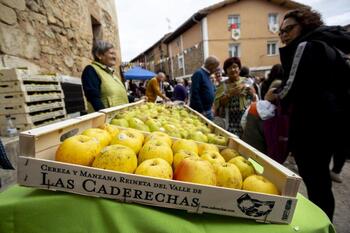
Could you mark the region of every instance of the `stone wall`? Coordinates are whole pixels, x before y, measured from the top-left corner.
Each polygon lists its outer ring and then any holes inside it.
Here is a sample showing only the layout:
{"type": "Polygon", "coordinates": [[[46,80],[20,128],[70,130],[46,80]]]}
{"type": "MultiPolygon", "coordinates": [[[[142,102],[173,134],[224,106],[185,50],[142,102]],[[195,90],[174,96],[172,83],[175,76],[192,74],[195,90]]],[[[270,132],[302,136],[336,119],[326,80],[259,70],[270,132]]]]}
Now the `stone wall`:
{"type": "Polygon", "coordinates": [[[91,51],[93,40],[93,34],[91,18],[94,18],[99,26],[100,32],[97,38],[107,40],[113,43],[117,50],[118,56],[118,65],[121,63],[119,37],[114,4],[114,0],[107,0],[105,1],[97,0],[0,0],[0,66],[28,66],[34,69],[40,69],[44,72],[57,72],[74,76],[80,76],[83,69],[92,59],[91,51]]]}

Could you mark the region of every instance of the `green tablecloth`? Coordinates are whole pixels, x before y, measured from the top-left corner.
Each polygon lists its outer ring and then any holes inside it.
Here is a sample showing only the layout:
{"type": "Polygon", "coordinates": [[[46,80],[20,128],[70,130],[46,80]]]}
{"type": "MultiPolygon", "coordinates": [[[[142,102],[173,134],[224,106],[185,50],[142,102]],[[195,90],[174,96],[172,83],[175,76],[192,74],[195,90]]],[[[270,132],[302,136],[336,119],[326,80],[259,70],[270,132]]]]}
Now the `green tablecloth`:
{"type": "Polygon", "coordinates": [[[257,223],[253,220],[209,214],[193,214],[180,210],[176,210],[133,204],[121,203],[113,200],[77,195],[61,192],[57,192],[14,186],[0,194],[0,233],[99,233],[115,233],[119,232],[134,233],[138,232],[153,233],[182,233],[186,232],[197,233],[223,233],[227,232],[262,233],[307,232],[318,233],[335,232],[333,226],[325,214],[316,206],[301,195],[297,195],[299,199],[292,223],[290,225],[257,223]]]}

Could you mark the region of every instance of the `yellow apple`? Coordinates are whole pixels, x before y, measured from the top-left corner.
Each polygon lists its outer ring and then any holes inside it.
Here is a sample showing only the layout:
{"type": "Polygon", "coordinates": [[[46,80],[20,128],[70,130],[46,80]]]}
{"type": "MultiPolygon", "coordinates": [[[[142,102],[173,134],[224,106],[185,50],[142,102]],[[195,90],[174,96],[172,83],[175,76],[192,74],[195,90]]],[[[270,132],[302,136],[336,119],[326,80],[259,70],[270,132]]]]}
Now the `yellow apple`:
{"type": "Polygon", "coordinates": [[[102,127],[101,125],[101,129],[105,130],[106,131],[110,134],[111,138],[111,139],[115,137],[119,132],[120,131],[118,127],[118,126],[106,123],[106,125],[105,123],[102,127]]]}
{"type": "Polygon", "coordinates": [[[155,131],[157,132],[152,132],[151,134],[147,135],[145,139],[145,143],[152,139],[158,139],[168,143],[169,147],[170,146],[172,145],[172,140],[169,135],[163,132],[159,132],[155,131]]]}
{"type": "Polygon", "coordinates": [[[176,153],[180,150],[192,151],[193,152],[197,154],[198,154],[198,147],[196,142],[192,140],[183,139],[179,139],[174,142],[173,141],[172,149],[174,153],[176,153]]]}
{"type": "Polygon", "coordinates": [[[195,183],[209,185],[216,185],[216,177],[214,169],[212,164],[209,162],[200,158],[193,157],[189,157],[184,159],[178,164],[174,173],[174,179],[177,180],[195,183]]]}
{"type": "Polygon", "coordinates": [[[251,175],[244,180],[242,188],[243,189],[245,190],[257,192],[270,194],[279,195],[279,192],[277,187],[270,181],[266,178],[260,175],[251,175]]]}
{"type": "Polygon", "coordinates": [[[194,156],[194,157],[198,157],[198,155],[191,151],[181,150],[178,151],[178,152],[174,154],[173,166],[174,170],[175,170],[177,166],[183,159],[194,156]]]}
{"type": "Polygon", "coordinates": [[[213,166],[216,174],[217,186],[226,187],[228,188],[241,189],[242,185],[242,176],[238,168],[234,164],[223,162],[225,163],[214,163],[213,166]]]}
{"type": "Polygon", "coordinates": [[[94,167],[111,170],[119,171],[129,173],[133,173],[137,167],[137,157],[134,151],[128,147],[121,145],[115,144],[117,145],[114,145],[108,146],[103,149],[102,148],[101,154],[96,157],[92,165],[94,167]]]}
{"type": "Polygon", "coordinates": [[[242,175],[242,179],[244,180],[247,177],[251,175],[255,174],[255,170],[254,167],[251,162],[246,159],[245,158],[241,156],[237,156],[230,160],[229,161],[228,163],[231,163],[236,165],[240,171],[242,175]]]}
{"type": "Polygon", "coordinates": [[[228,161],[235,157],[240,156],[241,156],[237,151],[231,148],[226,148],[224,149],[219,153],[224,157],[225,161],[228,161]]]}
{"type": "Polygon", "coordinates": [[[138,156],[138,160],[139,164],[146,160],[154,158],[161,158],[165,160],[170,164],[168,165],[172,165],[173,159],[173,153],[171,147],[165,142],[158,139],[154,139],[150,140],[146,143],[144,145],[140,151],[138,156]]]}
{"type": "Polygon", "coordinates": [[[219,152],[215,151],[205,151],[199,156],[203,159],[208,161],[213,164],[214,163],[224,163],[225,161],[223,157],[221,156],[219,152]]]}
{"type": "Polygon", "coordinates": [[[142,133],[136,130],[132,129],[121,130],[112,140],[111,143],[112,145],[117,144],[123,145],[128,147],[132,149],[137,154],[141,148],[144,140],[144,137],[142,133]]]}
{"type": "Polygon", "coordinates": [[[84,135],[75,135],[64,140],[62,144],[60,144],[56,152],[55,159],[58,161],[76,164],[90,166],[94,159],[99,154],[101,150],[101,146],[99,142],[96,138],[84,135]]]}
{"type": "Polygon", "coordinates": [[[90,128],[85,130],[80,134],[96,138],[99,141],[102,148],[110,144],[111,140],[111,137],[109,133],[105,130],[97,128],[90,128]]]}
{"type": "Polygon", "coordinates": [[[198,152],[200,156],[204,151],[215,151],[219,152],[219,150],[217,146],[213,144],[202,143],[198,143],[198,152]]]}
{"type": "Polygon", "coordinates": [[[173,175],[173,172],[171,167],[168,162],[163,159],[159,158],[155,158],[147,160],[146,160],[141,163],[137,168],[135,172],[135,174],[147,176],[156,177],[166,179],[172,179],[173,175]]]}

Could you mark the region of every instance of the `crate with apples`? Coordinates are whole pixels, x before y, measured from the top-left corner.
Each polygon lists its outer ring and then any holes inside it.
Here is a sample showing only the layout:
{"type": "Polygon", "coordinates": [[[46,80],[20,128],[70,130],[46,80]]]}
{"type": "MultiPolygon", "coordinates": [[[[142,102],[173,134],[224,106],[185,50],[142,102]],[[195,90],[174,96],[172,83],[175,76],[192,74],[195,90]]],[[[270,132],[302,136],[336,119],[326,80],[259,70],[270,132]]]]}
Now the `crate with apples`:
{"type": "MultiPolygon", "coordinates": [[[[94,113],[23,132],[20,136],[20,155],[18,165],[18,182],[22,185],[46,189],[63,191],[93,196],[116,199],[122,201],[186,210],[197,213],[212,213],[253,219],[257,221],[283,223],[290,223],[294,212],[297,201],[296,196],[300,182],[300,177],[238,139],[234,137],[228,138],[227,146],[221,146],[172,137],[163,132],[147,132],[107,124],[111,120],[110,115],[103,113],[94,113]],[[251,166],[248,159],[263,166],[261,167],[251,166]]],[[[119,108],[128,108],[134,106],[129,104],[119,108]]]]}

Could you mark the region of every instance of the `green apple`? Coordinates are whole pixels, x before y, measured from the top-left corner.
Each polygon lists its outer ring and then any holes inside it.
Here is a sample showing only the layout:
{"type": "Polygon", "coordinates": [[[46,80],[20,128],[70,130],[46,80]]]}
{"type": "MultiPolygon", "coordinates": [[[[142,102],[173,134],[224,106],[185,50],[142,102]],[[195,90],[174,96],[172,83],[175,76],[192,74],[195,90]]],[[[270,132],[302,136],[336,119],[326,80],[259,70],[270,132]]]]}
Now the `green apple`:
{"type": "Polygon", "coordinates": [[[111,122],[112,125],[115,125],[127,128],[128,127],[129,127],[128,121],[125,119],[112,119],[111,122]]]}
{"type": "Polygon", "coordinates": [[[159,129],[162,128],[161,123],[154,119],[149,119],[145,121],[145,123],[149,128],[151,132],[156,131],[163,131],[159,129]]]}
{"type": "Polygon", "coordinates": [[[239,156],[241,156],[237,151],[231,148],[227,148],[223,149],[220,153],[224,158],[227,162],[233,158],[239,156]]]}
{"type": "Polygon", "coordinates": [[[246,159],[245,158],[241,156],[238,156],[233,158],[227,163],[231,163],[236,165],[240,171],[242,176],[243,181],[244,180],[249,176],[255,174],[255,170],[254,167],[251,162],[246,159]]]}
{"type": "Polygon", "coordinates": [[[211,134],[207,134],[208,138],[208,142],[214,144],[225,146],[227,145],[228,141],[229,140],[225,137],[220,135],[211,134]]]}
{"type": "Polygon", "coordinates": [[[190,139],[201,142],[206,142],[204,143],[208,142],[208,140],[207,136],[200,131],[193,131],[195,132],[191,132],[189,136],[190,139]]]}

